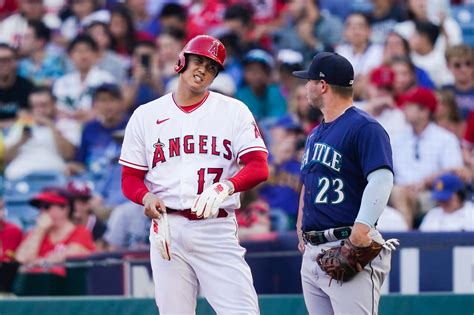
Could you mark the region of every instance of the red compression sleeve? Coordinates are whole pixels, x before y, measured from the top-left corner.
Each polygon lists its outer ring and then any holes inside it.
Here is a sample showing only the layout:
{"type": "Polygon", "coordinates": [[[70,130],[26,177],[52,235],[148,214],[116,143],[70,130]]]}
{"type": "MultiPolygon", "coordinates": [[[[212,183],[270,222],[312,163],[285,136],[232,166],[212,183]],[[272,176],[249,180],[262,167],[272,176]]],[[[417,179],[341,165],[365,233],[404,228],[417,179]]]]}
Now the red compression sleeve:
{"type": "Polygon", "coordinates": [[[136,169],[126,166],[122,166],[122,191],[125,196],[130,200],[138,204],[143,205],[142,201],[145,194],[149,192],[149,191],[144,182],[145,174],[146,176],[147,171],[140,170],[136,169]]]}
{"type": "Polygon", "coordinates": [[[244,166],[236,175],[229,179],[233,184],[236,192],[244,191],[250,189],[254,187],[258,184],[264,181],[268,178],[269,170],[268,172],[267,153],[262,151],[252,151],[241,156],[240,160],[244,166]]]}

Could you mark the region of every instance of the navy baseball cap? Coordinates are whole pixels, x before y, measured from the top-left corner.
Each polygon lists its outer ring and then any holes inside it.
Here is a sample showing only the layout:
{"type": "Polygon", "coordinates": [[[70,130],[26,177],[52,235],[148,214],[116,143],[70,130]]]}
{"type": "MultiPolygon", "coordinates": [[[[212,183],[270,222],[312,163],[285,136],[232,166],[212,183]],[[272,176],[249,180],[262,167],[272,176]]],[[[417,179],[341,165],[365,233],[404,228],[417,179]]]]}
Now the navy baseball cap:
{"type": "Polygon", "coordinates": [[[350,62],[344,57],[336,53],[325,52],[321,52],[314,57],[308,70],[300,71],[294,71],[293,75],[302,79],[317,80],[323,80],[332,85],[349,87],[353,86],[354,80],[354,70],[350,62]]]}
{"type": "Polygon", "coordinates": [[[447,201],[456,193],[463,190],[465,186],[464,183],[458,176],[451,173],[447,173],[442,175],[435,179],[433,183],[432,194],[432,198],[437,201],[447,201]]]}

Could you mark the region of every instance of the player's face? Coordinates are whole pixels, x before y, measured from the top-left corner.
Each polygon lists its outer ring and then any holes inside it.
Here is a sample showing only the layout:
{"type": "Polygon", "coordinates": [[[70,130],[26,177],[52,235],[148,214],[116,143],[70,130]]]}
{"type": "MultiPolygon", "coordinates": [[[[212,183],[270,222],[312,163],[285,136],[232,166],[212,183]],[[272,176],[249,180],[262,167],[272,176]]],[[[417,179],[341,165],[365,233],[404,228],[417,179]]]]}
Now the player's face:
{"type": "Polygon", "coordinates": [[[323,107],[322,94],[322,82],[319,80],[308,80],[308,81],[305,86],[307,95],[308,103],[312,106],[316,108],[320,109],[323,107]]]}
{"type": "Polygon", "coordinates": [[[203,56],[190,54],[187,61],[187,66],[186,71],[183,72],[183,78],[192,91],[196,93],[201,93],[206,90],[213,81],[217,74],[219,69],[217,63],[208,58],[203,56]]]}

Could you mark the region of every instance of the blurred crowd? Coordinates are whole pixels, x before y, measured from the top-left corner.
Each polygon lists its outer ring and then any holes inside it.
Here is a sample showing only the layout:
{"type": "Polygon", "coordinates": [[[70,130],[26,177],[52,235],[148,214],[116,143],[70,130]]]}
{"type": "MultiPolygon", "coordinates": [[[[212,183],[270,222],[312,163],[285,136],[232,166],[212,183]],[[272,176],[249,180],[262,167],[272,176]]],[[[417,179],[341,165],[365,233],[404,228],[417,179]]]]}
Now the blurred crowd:
{"type": "Polygon", "coordinates": [[[471,202],[474,165],[474,40],[463,38],[463,24],[450,13],[454,8],[464,7],[472,13],[474,1],[436,0],[249,0],[245,1],[193,0],[171,1],[137,0],[5,0],[0,3],[0,146],[4,186],[18,187],[36,174],[55,174],[59,180],[16,195],[15,189],[5,194],[0,204],[0,261],[16,260],[23,263],[59,262],[69,257],[93,252],[144,248],[148,241],[148,224],[140,206],[129,202],[121,193],[121,168],[117,162],[125,127],[132,112],[139,106],[175,89],[177,82],[174,67],[178,54],[187,40],[198,34],[210,34],[220,39],[227,48],[226,66],[211,86],[212,90],[235,97],[247,105],[257,120],[269,150],[270,180],[244,195],[237,216],[242,238],[295,229],[300,187],[299,168],[306,135],[321,122],[322,114],[308,105],[304,83],[290,75],[293,71],[305,68],[317,52],[334,51],[346,57],[355,68],[355,105],[369,113],[385,127],[391,139],[394,160],[395,186],[387,208],[379,221],[379,229],[387,231],[474,231],[474,209],[471,202]],[[21,198],[33,217],[31,226],[24,223],[10,206],[21,198]]]}

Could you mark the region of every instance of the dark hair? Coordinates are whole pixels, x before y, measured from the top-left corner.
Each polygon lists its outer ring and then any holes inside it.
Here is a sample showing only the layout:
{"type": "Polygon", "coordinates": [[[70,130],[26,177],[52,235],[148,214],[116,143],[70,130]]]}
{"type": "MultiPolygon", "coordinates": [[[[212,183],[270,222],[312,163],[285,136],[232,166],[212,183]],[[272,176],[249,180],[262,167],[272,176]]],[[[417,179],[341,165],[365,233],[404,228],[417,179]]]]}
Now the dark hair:
{"type": "Polygon", "coordinates": [[[397,63],[402,63],[408,65],[409,68],[412,73],[414,74],[416,73],[416,69],[415,66],[411,60],[408,56],[398,56],[391,59],[390,66],[392,66],[397,63]]]}
{"type": "Polygon", "coordinates": [[[29,96],[33,95],[34,94],[42,94],[44,93],[49,95],[53,101],[56,101],[56,98],[54,94],[53,93],[51,88],[46,86],[36,86],[35,85],[29,94],[29,96]]]}
{"type": "Polygon", "coordinates": [[[105,84],[100,85],[94,89],[93,96],[93,101],[95,101],[99,94],[104,93],[106,93],[116,99],[121,100],[123,99],[122,93],[119,87],[115,84],[107,83],[103,83],[105,84]]]}
{"type": "Polygon", "coordinates": [[[137,50],[140,47],[146,47],[154,49],[156,49],[156,46],[154,42],[149,40],[143,40],[136,42],[136,43],[133,51],[137,50]]]}
{"type": "Polygon", "coordinates": [[[16,57],[16,52],[17,52],[15,48],[12,46],[6,43],[4,43],[0,42],[0,49],[5,49],[10,50],[16,57]]]}
{"type": "Polygon", "coordinates": [[[340,96],[344,98],[352,98],[353,96],[353,87],[351,86],[342,86],[329,84],[329,85],[334,93],[336,95],[340,96]]]}
{"type": "Polygon", "coordinates": [[[164,5],[159,15],[159,18],[174,17],[175,17],[182,21],[186,21],[187,17],[187,13],[186,8],[179,4],[175,3],[169,3],[165,5],[164,5]]]}
{"type": "Polygon", "coordinates": [[[371,26],[370,20],[369,16],[365,13],[360,11],[355,11],[351,13],[350,13],[346,20],[347,21],[350,16],[356,16],[354,15],[361,16],[363,18],[366,24],[366,26],[370,28],[371,26]]]}
{"type": "MultiPolygon", "coordinates": [[[[135,28],[132,16],[129,9],[125,5],[121,4],[117,4],[117,5],[113,7],[111,11],[111,15],[116,14],[124,19],[127,26],[127,30],[125,36],[125,47],[130,55],[133,51],[136,43],[135,34],[135,28]]],[[[113,42],[112,40],[112,49],[116,50],[118,44],[116,38],[114,38],[112,33],[113,42]]]]}
{"type": "Polygon", "coordinates": [[[186,35],[184,31],[175,27],[167,27],[163,28],[160,34],[161,35],[168,35],[173,38],[179,41],[183,41],[185,39],[186,35]]]}
{"type": "Polygon", "coordinates": [[[98,44],[96,42],[90,35],[86,34],[79,34],[70,42],[67,48],[67,53],[71,53],[74,48],[79,44],[84,44],[88,46],[89,46],[89,48],[95,52],[98,52],[99,50],[98,44]]]}
{"type": "Polygon", "coordinates": [[[250,5],[240,4],[234,4],[229,6],[225,11],[224,16],[224,20],[232,20],[237,19],[241,21],[244,25],[248,25],[252,22],[253,14],[254,14],[253,9],[250,5]]]}
{"type": "Polygon", "coordinates": [[[429,22],[422,22],[417,21],[416,20],[415,25],[416,30],[420,35],[425,36],[430,42],[433,47],[440,33],[440,27],[429,22]]]}
{"type": "Polygon", "coordinates": [[[105,33],[109,40],[109,47],[107,47],[108,49],[112,45],[113,39],[113,37],[110,31],[108,24],[105,23],[100,21],[93,21],[93,22],[88,25],[87,24],[86,30],[90,36],[90,31],[93,27],[100,26],[104,29],[105,33]]]}
{"type": "Polygon", "coordinates": [[[31,27],[37,39],[43,39],[45,42],[49,42],[51,38],[51,30],[41,21],[29,21],[27,26],[31,27]]]}
{"type": "Polygon", "coordinates": [[[463,121],[463,119],[460,113],[459,108],[457,104],[455,95],[453,91],[449,89],[446,88],[438,90],[438,94],[440,99],[440,103],[442,103],[446,105],[448,109],[448,117],[449,121],[458,123],[463,121]]]}

